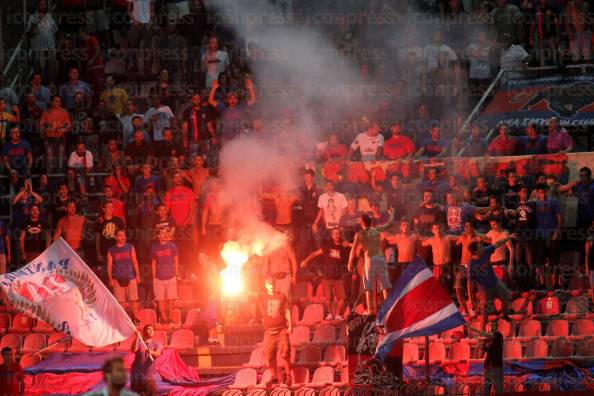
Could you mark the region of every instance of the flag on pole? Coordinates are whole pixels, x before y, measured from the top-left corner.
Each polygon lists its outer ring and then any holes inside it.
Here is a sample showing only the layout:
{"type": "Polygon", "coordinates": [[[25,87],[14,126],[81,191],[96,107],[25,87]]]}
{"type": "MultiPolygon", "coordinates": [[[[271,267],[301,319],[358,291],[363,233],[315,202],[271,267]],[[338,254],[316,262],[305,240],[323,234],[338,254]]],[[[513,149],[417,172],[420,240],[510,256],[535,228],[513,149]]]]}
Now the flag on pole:
{"type": "Polygon", "coordinates": [[[18,310],[38,319],[45,321],[57,330],[63,332],[89,346],[100,347],[122,341],[130,337],[137,330],[124,310],[106,287],[70,246],[61,237],[29,264],[14,272],[0,275],[0,286],[13,306],[18,310]]]}
{"type": "Polygon", "coordinates": [[[375,353],[375,358],[383,360],[391,350],[394,342],[406,338],[433,335],[461,325],[465,323],[464,319],[448,293],[443,288],[427,267],[421,258],[417,256],[415,260],[409,264],[398,279],[397,283],[393,286],[387,299],[382,305],[378,313],[377,325],[384,328],[386,334],[378,344],[375,353]]]}

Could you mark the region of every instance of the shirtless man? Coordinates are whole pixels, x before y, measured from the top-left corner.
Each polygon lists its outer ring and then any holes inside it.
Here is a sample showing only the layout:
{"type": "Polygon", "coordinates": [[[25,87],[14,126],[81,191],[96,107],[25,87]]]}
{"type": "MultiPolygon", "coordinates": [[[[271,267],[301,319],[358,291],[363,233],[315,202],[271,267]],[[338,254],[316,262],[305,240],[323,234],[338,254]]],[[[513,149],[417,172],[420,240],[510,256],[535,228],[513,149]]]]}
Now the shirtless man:
{"type": "Polygon", "coordinates": [[[219,182],[215,180],[212,185],[212,190],[206,197],[201,217],[201,234],[209,243],[209,250],[211,257],[217,257],[224,239],[224,207],[219,198],[220,186],[219,182]]]}
{"type": "Polygon", "coordinates": [[[440,284],[449,291],[451,286],[450,282],[452,270],[451,249],[451,244],[452,238],[443,232],[443,226],[441,223],[433,224],[431,231],[433,235],[432,237],[422,239],[422,246],[426,247],[430,246],[432,250],[433,264],[433,274],[438,279],[440,284]]]}
{"type": "MultiPolygon", "coordinates": [[[[198,155],[194,157],[192,168],[187,170],[182,173],[183,178],[189,183],[191,184],[196,207],[200,207],[200,200],[202,193],[202,188],[209,175],[208,171],[204,166],[205,160],[204,156],[198,155]]],[[[193,236],[195,245],[198,245],[199,239],[200,211],[196,210],[196,215],[194,219],[193,236]]]]}
{"type": "Polygon", "coordinates": [[[292,233],[293,229],[293,207],[298,201],[298,197],[285,188],[280,188],[275,191],[269,192],[263,192],[260,194],[261,198],[272,200],[275,206],[276,212],[275,227],[280,230],[285,232],[292,233]]]}
{"type": "Polygon", "coordinates": [[[396,273],[395,278],[397,279],[402,273],[408,264],[416,258],[416,246],[418,238],[417,234],[411,232],[411,226],[410,221],[404,219],[401,220],[399,228],[400,232],[394,235],[386,234],[386,238],[389,243],[395,245],[398,251],[396,273]]]}
{"type": "Polygon", "coordinates": [[[481,241],[483,240],[482,235],[476,232],[472,222],[466,222],[464,225],[464,233],[460,236],[456,238],[456,246],[462,246],[460,264],[456,273],[454,287],[459,305],[463,313],[468,313],[470,317],[475,315],[473,309],[473,293],[471,283],[468,279],[467,272],[467,268],[472,256],[468,248],[471,243],[481,241]],[[470,307],[467,306],[466,301],[465,290],[467,290],[470,303],[470,307]]]}
{"type": "MultiPolygon", "coordinates": [[[[501,268],[506,272],[508,273],[510,278],[513,276],[514,256],[515,258],[513,242],[511,240],[499,247],[498,247],[490,257],[490,262],[492,266],[501,268]],[[505,271],[506,265],[508,262],[507,271],[505,271]],[[509,256],[506,256],[506,252],[509,252],[509,256]]],[[[508,232],[502,228],[500,222],[493,218],[490,222],[491,230],[485,234],[484,242],[495,245],[498,241],[503,240],[509,237],[508,232]]],[[[505,279],[501,280],[505,282],[505,279]]]]}
{"type": "Polygon", "coordinates": [[[265,259],[265,268],[264,274],[273,278],[278,292],[283,293],[289,300],[291,297],[290,292],[291,286],[296,284],[297,278],[297,262],[295,253],[288,239],[286,239],[282,246],[271,252],[265,259]]]}
{"type": "Polygon", "coordinates": [[[385,235],[382,230],[392,224],[393,216],[393,209],[389,210],[390,215],[388,222],[380,227],[372,227],[372,218],[367,214],[361,215],[360,222],[362,229],[356,234],[349,258],[348,267],[349,271],[353,271],[353,266],[356,255],[359,248],[363,249],[365,258],[364,287],[367,305],[367,314],[373,314],[377,313],[377,302],[373,293],[374,280],[379,277],[380,285],[384,298],[387,299],[389,290],[391,286],[389,279],[387,266],[385,258],[381,249],[381,242],[385,235]]]}

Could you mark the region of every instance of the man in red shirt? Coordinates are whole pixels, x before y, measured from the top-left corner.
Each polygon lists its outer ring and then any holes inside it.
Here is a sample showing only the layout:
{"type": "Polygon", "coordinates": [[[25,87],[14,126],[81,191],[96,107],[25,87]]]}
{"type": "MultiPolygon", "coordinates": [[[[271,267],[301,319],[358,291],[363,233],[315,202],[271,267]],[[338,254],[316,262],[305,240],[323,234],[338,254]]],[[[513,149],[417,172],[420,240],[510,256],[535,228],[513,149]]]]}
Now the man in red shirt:
{"type": "Polygon", "coordinates": [[[195,215],[196,203],[194,196],[193,190],[187,187],[182,184],[182,176],[179,171],[175,171],[172,176],[173,186],[165,195],[164,202],[169,211],[170,216],[173,218],[178,229],[176,233],[176,241],[180,250],[180,258],[184,268],[188,268],[188,265],[192,266],[196,260],[190,260],[190,254],[193,247],[192,238],[193,233],[191,229],[195,215]]]}
{"type": "Polygon", "coordinates": [[[396,121],[389,127],[392,135],[384,144],[384,155],[387,159],[392,160],[403,159],[412,156],[416,150],[413,141],[408,137],[401,134],[401,121],[396,121]]]}
{"type": "Polygon", "coordinates": [[[10,347],[4,347],[1,352],[4,363],[0,367],[0,394],[3,396],[17,396],[24,393],[24,377],[25,377],[23,369],[20,364],[16,363],[14,352],[10,347]]]}
{"type": "Polygon", "coordinates": [[[499,127],[499,135],[491,141],[488,147],[487,151],[489,155],[494,156],[506,156],[515,155],[516,151],[516,138],[509,136],[509,128],[507,124],[501,124],[499,127]]]}

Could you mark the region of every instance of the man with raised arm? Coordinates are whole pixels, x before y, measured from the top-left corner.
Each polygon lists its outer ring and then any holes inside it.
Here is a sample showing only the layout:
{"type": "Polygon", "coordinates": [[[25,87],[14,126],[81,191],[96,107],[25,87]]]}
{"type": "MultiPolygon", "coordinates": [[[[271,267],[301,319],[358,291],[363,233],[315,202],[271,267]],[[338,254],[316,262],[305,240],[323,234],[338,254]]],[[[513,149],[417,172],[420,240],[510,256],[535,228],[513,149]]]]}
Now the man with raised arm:
{"type": "Polygon", "coordinates": [[[362,230],[356,234],[349,258],[348,267],[349,271],[353,271],[353,263],[358,249],[362,249],[365,257],[364,280],[364,287],[366,298],[368,315],[377,313],[377,305],[374,297],[372,301],[375,278],[379,278],[379,284],[385,300],[391,285],[389,279],[387,264],[381,248],[381,241],[385,237],[383,230],[393,223],[393,209],[389,209],[390,216],[387,222],[380,227],[372,227],[372,218],[367,214],[362,214],[360,220],[362,230]]]}

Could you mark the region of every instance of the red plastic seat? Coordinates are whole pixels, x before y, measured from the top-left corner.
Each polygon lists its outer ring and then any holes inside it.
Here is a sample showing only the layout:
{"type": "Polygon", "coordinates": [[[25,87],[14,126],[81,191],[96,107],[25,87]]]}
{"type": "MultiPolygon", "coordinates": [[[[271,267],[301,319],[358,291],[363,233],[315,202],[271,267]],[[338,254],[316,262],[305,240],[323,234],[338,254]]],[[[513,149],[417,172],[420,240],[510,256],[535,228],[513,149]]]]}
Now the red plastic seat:
{"type": "Polygon", "coordinates": [[[334,327],[329,325],[319,325],[314,329],[313,343],[325,345],[331,344],[335,342],[336,338],[336,332],[334,327]]]}
{"type": "Polygon", "coordinates": [[[21,349],[22,343],[22,339],[21,335],[12,333],[9,333],[4,335],[0,341],[0,350],[4,348],[5,347],[9,347],[15,352],[19,352],[21,349]]]}
{"type": "Polygon", "coordinates": [[[185,329],[179,329],[172,334],[169,346],[171,348],[180,350],[183,349],[189,349],[194,347],[194,336],[192,331],[185,329]]]}
{"type": "Polygon", "coordinates": [[[294,301],[298,303],[304,301],[305,301],[309,298],[313,297],[313,294],[309,295],[308,292],[311,293],[313,292],[313,288],[311,284],[308,282],[300,282],[295,285],[292,295],[293,302],[294,301]]]}
{"type": "Polygon", "coordinates": [[[520,360],[522,357],[522,347],[521,343],[517,340],[505,340],[504,343],[503,358],[509,360],[520,360]]]}
{"type": "Polygon", "coordinates": [[[337,339],[337,343],[342,344],[346,344],[348,341],[347,325],[342,325],[339,330],[339,334],[337,339]]]}
{"type": "Polygon", "coordinates": [[[334,371],[335,371],[333,367],[324,366],[322,367],[318,367],[315,371],[310,382],[309,386],[316,388],[321,388],[330,385],[334,384],[334,371]]]}
{"type": "Polygon", "coordinates": [[[233,384],[228,387],[234,389],[247,389],[256,386],[257,382],[257,375],[256,371],[252,368],[243,368],[236,373],[235,379],[233,384]]]}
{"type": "Polygon", "coordinates": [[[330,345],[325,349],[322,364],[327,365],[335,366],[344,364],[346,361],[346,348],[342,345],[330,345]]]}
{"type": "Polygon", "coordinates": [[[550,352],[550,356],[553,358],[565,358],[569,357],[573,355],[574,348],[574,344],[570,341],[565,338],[558,338],[553,341],[551,345],[550,352]]]}
{"type": "Polygon", "coordinates": [[[22,368],[24,369],[33,366],[37,364],[41,361],[41,359],[39,355],[30,354],[26,354],[21,357],[21,358],[19,362],[22,368]]]}
{"type": "MultiPolygon", "coordinates": [[[[266,369],[262,375],[260,381],[256,386],[258,388],[263,388],[267,387],[266,384],[273,378],[274,374],[272,370],[273,369],[266,369]]],[[[265,393],[261,396],[266,396],[266,391],[265,393]]],[[[249,391],[248,394],[250,394],[249,391]]]]}
{"type": "Polygon", "coordinates": [[[358,304],[355,308],[355,313],[356,313],[360,315],[364,315],[366,310],[365,306],[362,304],[358,304]]]}
{"type": "Polygon", "coordinates": [[[263,351],[262,347],[257,347],[252,350],[248,363],[243,364],[243,367],[250,368],[255,368],[255,369],[263,367],[266,363],[264,359],[263,351]]]}
{"type": "Polygon", "coordinates": [[[17,313],[13,318],[9,332],[14,333],[29,333],[33,325],[33,319],[29,317],[22,313],[17,313]]]}
{"type": "Polygon", "coordinates": [[[324,310],[323,305],[319,304],[310,304],[305,308],[302,319],[295,324],[299,325],[312,326],[320,322],[324,319],[324,310]]]}
{"type": "Polygon", "coordinates": [[[533,314],[533,303],[530,299],[523,297],[516,299],[512,302],[511,306],[512,316],[515,320],[521,320],[524,318],[533,314]]]}
{"type": "Polygon", "coordinates": [[[144,326],[149,325],[155,325],[157,322],[157,314],[155,310],[153,309],[140,309],[138,312],[138,319],[140,320],[140,324],[137,327],[142,329],[144,326]]]}
{"type": "Polygon", "coordinates": [[[454,342],[458,339],[460,339],[464,338],[464,326],[458,326],[458,327],[448,330],[440,334],[439,337],[443,342],[448,343],[454,342]]]}
{"type": "Polygon", "coordinates": [[[312,366],[316,366],[320,363],[321,359],[321,351],[319,347],[315,345],[310,345],[302,349],[299,354],[299,358],[296,364],[303,365],[312,366]]]}
{"type": "Polygon", "coordinates": [[[590,357],[588,358],[594,357],[594,339],[590,338],[587,338],[582,340],[578,340],[576,343],[576,351],[575,356],[580,357],[590,357]]]}
{"type": "Polygon", "coordinates": [[[469,362],[471,354],[470,345],[466,342],[460,341],[462,342],[457,342],[452,344],[450,354],[450,360],[456,363],[465,362],[469,362]]]}
{"type": "Polygon", "coordinates": [[[37,352],[42,349],[46,347],[46,340],[45,336],[41,334],[33,333],[34,334],[29,334],[25,337],[22,348],[22,353],[33,353],[37,352]]]}
{"type": "MultiPolygon", "coordinates": [[[[446,360],[446,348],[443,342],[439,341],[434,341],[429,344],[429,364],[439,364],[446,360]]],[[[424,352],[427,353],[427,351],[424,352]]]]}
{"type": "MultiPolygon", "coordinates": [[[[325,289],[320,283],[316,289],[315,294],[311,297],[307,298],[307,300],[311,303],[319,303],[323,304],[327,303],[328,299],[325,294],[325,289]]],[[[309,296],[310,292],[308,289],[308,294],[309,296]]]]}
{"type": "Polygon", "coordinates": [[[116,350],[122,352],[130,352],[132,344],[135,340],[135,336],[133,335],[127,339],[120,342],[117,347],[116,350]]]}
{"type": "Polygon", "coordinates": [[[577,274],[572,276],[569,280],[568,284],[568,288],[569,290],[573,290],[582,291],[589,290],[590,286],[589,283],[589,279],[586,275],[582,274],[577,274]]]}
{"type": "Polygon", "coordinates": [[[305,367],[291,367],[292,387],[294,388],[298,388],[306,386],[309,384],[309,370],[305,367]]]}
{"type": "Polygon", "coordinates": [[[518,334],[518,338],[539,338],[542,333],[542,329],[541,324],[538,320],[529,319],[522,322],[519,329],[518,334]]]}
{"type": "Polygon", "coordinates": [[[568,301],[566,305],[565,314],[567,318],[574,319],[584,315],[588,313],[589,307],[589,302],[587,297],[583,296],[574,296],[576,297],[571,297],[568,301]]]}
{"type": "Polygon", "coordinates": [[[305,326],[297,326],[293,328],[291,333],[289,337],[291,345],[297,347],[306,344],[310,343],[310,331],[309,327],[305,326]]]}
{"type": "Polygon", "coordinates": [[[594,334],[594,322],[590,319],[579,319],[574,322],[572,327],[571,336],[577,338],[581,338],[591,336],[594,334]]]}
{"type": "Polygon", "coordinates": [[[405,364],[417,364],[417,363],[419,359],[419,349],[418,344],[412,343],[404,343],[403,348],[403,357],[402,362],[405,364]]]}
{"type": "Polygon", "coordinates": [[[548,324],[545,336],[549,338],[563,337],[567,337],[569,334],[569,323],[564,319],[558,319],[552,321],[548,324]]]}
{"type": "Polygon", "coordinates": [[[558,298],[554,296],[545,296],[538,302],[536,310],[536,314],[542,316],[547,316],[558,315],[560,312],[560,306],[558,298]]]}
{"type": "Polygon", "coordinates": [[[300,310],[298,305],[296,304],[294,304],[291,310],[291,313],[292,321],[294,325],[298,325],[299,320],[300,316],[300,310]]]}
{"type": "Polygon", "coordinates": [[[66,352],[69,347],[70,341],[69,337],[62,333],[52,333],[48,338],[47,342],[48,348],[45,352],[47,353],[56,352],[66,352]],[[51,345],[55,343],[55,345],[51,345]]]}
{"type": "Polygon", "coordinates": [[[32,330],[33,332],[44,333],[50,333],[54,331],[54,329],[47,323],[39,319],[38,319],[35,324],[35,325],[32,330]]]}
{"type": "Polygon", "coordinates": [[[153,340],[158,341],[161,345],[164,348],[167,344],[167,332],[162,330],[156,330],[153,336],[153,340]]]}
{"type": "Polygon", "coordinates": [[[538,339],[530,342],[527,346],[524,356],[525,359],[543,359],[548,357],[548,345],[546,341],[542,339],[538,339]]]}
{"type": "Polygon", "coordinates": [[[1,312],[0,315],[0,335],[7,333],[11,326],[11,318],[10,314],[5,312],[1,312]]]}

